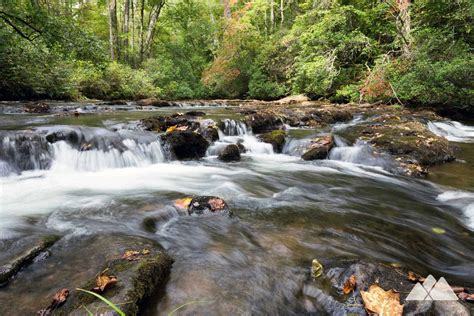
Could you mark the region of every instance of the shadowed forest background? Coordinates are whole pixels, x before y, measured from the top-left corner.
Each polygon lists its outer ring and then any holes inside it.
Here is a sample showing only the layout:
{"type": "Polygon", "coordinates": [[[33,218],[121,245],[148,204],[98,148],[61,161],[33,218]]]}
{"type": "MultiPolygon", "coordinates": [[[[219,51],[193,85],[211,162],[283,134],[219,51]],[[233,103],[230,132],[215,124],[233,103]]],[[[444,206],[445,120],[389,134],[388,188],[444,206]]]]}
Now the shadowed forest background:
{"type": "Polygon", "coordinates": [[[471,0],[257,0],[251,1],[229,0],[58,0],[0,0],[0,99],[52,98],[57,99],[135,99],[149,97],[168,99],[212,98],[252,98],[270,100],[293,94],[305,94],[314,99],[324,98],[334,102],[395,102],[404,104],[436,106],[474,112],[473,5],[471,0]]]}

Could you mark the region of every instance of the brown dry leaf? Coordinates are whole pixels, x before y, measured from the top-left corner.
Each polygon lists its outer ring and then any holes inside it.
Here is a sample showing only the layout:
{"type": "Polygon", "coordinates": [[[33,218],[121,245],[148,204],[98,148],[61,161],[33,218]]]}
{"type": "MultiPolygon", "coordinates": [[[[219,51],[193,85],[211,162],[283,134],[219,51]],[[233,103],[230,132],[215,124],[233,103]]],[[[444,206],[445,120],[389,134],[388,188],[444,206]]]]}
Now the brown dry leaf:
{"type": "Polygon", "coordinates": [[[187,197],[185,198],[176,200],[174,205],[179,208],[187,209],[190,204],[192,200],[192,197],[187,197]]]}
{"type": "Polygon", "coordinates": [[[125,259],[130,261],[139,260],[140,251],[131,250],[127,250],[122,257],[122,259],[125,259]]]}
{"type": "Polygon", "coordinates": [[[421,283],[425,281],[425,278],[411,271],[409,271],[407,276],[408,280],[415,283],[417,282],[421,282],[421,283]]]}
{"type": "Polygon", "coordinates": [[[118,282],[118,279],[114,276],[108,276],[104,274],[102,274],[96,278],[96,287],[93,288],[93,291],[98,292],[104,292],[108,287],[112,286],[118,282]]]}
{"type": "Polygon", "coordinates": [[[40,316],[46,316],[51,315],[52,310],[53,310],[63,304],[67,299],[69,295],[69,290],[65,288],[61,290],[56,293],[55,294],[51,303],[46,309],[39,310],[36,314],[40,316]]]}
{"type": "Polygon", "coordinates": [[[348,294],[354,290],[356,286],[357,280],[355,275],[351,275],[346,281],[344,284],[343,288],[343,292],[344,294],[348,294]]]}
{"type": "Polygon", "coordinates": [[[176,130],[181,131],[186,131],[188,128],[188,126],[179,126],[181,127],[177,127],[176,130]]]}
{"type": "Polygon", "coordinates": [[[458,293],[457,295],[460,300],[472,303],[474,303],[474,294],[470,294],[465,292],[460,292],[462,293],[458,293]]]}
{"type": "Polygon", "coordinates": [[[376,284],[370,285],[369,291],[361,291],[361,294],[365,307],[369,312],[378,314],[380,316],[401,316],[403,311],[403,307],[400,303],[399,293],[398,293],[393,290],[386,291],[376,284]]]}
{"type": "Polygon", "coordinates": [[[221,210],[225,208],[225,202],[221,199],[217,198],[213,198],[208,201],[208,202],[211,207],[212,210],[221,210]]]}

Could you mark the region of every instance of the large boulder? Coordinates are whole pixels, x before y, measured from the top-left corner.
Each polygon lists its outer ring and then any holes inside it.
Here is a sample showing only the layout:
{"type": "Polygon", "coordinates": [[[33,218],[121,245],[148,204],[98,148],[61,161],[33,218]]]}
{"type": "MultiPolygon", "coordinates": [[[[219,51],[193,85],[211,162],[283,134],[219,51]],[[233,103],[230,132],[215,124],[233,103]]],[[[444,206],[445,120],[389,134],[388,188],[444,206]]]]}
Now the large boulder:
{"type": "Polygon", "coordinates": [[[274,152],[279,153],[281,153],[284,145],[285,143],[285,132],[282,130],[276,130],[274,131],[265,133],[259,136],[259,139],[264,142],[267,143],[271,144],[273,147],[274,152]]]}
{"type": "Polygon", "coordinates": [[[152,97],[153,98],[149,98],[138,100],[136,103],[140,106],[145,106],[164,107],[169,107],[174,105],[173,102],[162,100],[157,99],[152,97]]]}
{"type": "Polygon", "coordinates": [[[45,103],[41,102],[37,103],[29,103],[24,106],[23,110],[28,113],[49,113],[51,109],[49,105],[45,103]]]}
{"type": "Polygon", "coordinates": [[[239,161],[241,159],[239,146],[235,144],[231,144],[227,146],[226,146],[224,150],[218,155],[218,159],[225,162],[235,161],[239,161]]]}
{"type": "Polygon", "coordinates": [[[218,197],[212,196],[197,196],[193,197],[188,207],[188,215],[197,215],[216,214],[233,215],[227,204],[224,200],[218,197]]]}
{"type": "Polygon", "coordinates": [[[310,144],[307,151],[300,157],[304,160],[310,160],[325,159],[334,145],[334,140],[332,135],[327,135],[329,136],[324,136],[313,139],[310,144]]]}
{"type": "Polygon", "coordinates": [[[202,136],[210,142],[214,142],[218,140],[219,140],[219,136],[218,129],[216,126],[209,126],[207,127],[202,129],[201,134],[202,136]]]}
{"type": "Polygon", "coordinates": [[[198,159],[204,157],[206,153],[206,151],[210,144],[203,136],[197,133],[190,131],[173,131],[175,132],[167,133],[162,136],[163,146],[167,155],[168,155],[170,159],[184,160],[193,159],[198,159]]]}
{"type": "Polygon", "coordinates": [[[281,128],[283,125],[283,120],[279,117],[271,113],[262,112],[255,114],[247,115],[245,121],[246,125],[250,127],[254,133],[262,133],[270,131],[281,128]]]}

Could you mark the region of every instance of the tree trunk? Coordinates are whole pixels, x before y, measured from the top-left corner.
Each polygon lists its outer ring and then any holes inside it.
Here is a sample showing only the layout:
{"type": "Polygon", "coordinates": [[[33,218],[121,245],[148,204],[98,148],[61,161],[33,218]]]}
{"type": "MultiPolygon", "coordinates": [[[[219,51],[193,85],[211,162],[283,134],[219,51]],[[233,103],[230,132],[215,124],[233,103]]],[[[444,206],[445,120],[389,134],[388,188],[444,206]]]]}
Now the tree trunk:
{"type": "Polygon", "coordinates": [[[109,34],[110,50],[111,60],[115,60],[119,58],[118,42],[117,31],[117,9],[116,0],[108,0],[109,22],[109,34]]]}
{"type": "Polygon", "coordinates": [[[402,41],[402,50],[403,54],[407,57],[411,57],[411,42],[412,44],[411,27],[410,6],[410,0],[397,0],[398,17],[397,18],[397,29],[401,37],[402,41]]]}
{"type": "Polygon", "coordinates": [[[283,26],[284,20],[284,1],[282,0],[280,0],[280,20],[281,18],[280,22],[281,26],[283,26]]]}
{"type": "Polygon", "coordinates": [[[274,0],[271,0],[270,7],[270,21],[271,25],[270,26],[270,30],[273,31],[274,27],[275,15],[274,11],[274,7],[275,5],[274,0]]]}
{"type": "Polygon", "coordinates": [[[130,13],[130,0],[125,0],[124,3],[123,22],[123,37],[124,35],[123,47],[125,51],[125,55],[128,55],[129,41],[129,33],[130,13]]]}
{"type": "Polygon", "coordinates": [[[230,4],[229,0],[224,0],[224,17],[226,18],[230,18],[231,16],[230,4]]]}
{"type": "Polygon", "coordinates": [[[162,8],[164,4],[164,1],[163,1],[153,7],[151,13],[150,11],[150,15],[148,27],[147,34],[144,47],[144,53],[148,56],[149,56],[151,49],[151,45],[153,40],[155,29],[156,23],[160,14],[162,8]]]}
{"type": "Polygon", "coordinates": [[[139,39],[139,47],[140,63],[143,59],[144,51],[144,12],[145,0],[141,0],[140,12],[139,39]]]}

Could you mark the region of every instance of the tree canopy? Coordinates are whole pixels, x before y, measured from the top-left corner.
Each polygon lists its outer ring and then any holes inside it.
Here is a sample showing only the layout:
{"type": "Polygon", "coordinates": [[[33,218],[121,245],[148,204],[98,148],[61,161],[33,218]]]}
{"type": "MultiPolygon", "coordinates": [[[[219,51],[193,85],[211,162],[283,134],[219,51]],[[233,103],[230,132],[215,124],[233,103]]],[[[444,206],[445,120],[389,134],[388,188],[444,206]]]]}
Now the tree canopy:
{"type": "Polygon", "coordinates": [[[151,96],[172,99],[205,98],[245,98],[276,99],[287,95],[303,93],[314,99],[323,98],[335,102],[396,102],[408,105],[429,105],[474,111],[474,84],[473,29],[474,3],[470,0],[279,0],[120,0],[0,0],[0,99],[40,98],[79,99],[87,98],[110,99],[137,99],[151,96]]]}

